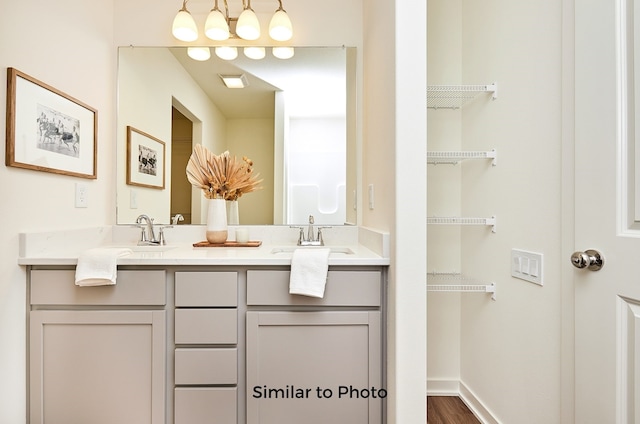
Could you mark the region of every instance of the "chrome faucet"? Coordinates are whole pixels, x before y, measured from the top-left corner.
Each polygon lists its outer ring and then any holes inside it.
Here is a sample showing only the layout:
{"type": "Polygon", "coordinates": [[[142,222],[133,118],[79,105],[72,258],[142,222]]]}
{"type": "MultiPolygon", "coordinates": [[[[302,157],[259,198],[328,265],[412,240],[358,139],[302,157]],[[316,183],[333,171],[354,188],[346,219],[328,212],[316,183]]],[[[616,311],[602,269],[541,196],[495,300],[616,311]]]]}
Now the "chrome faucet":
{"type": "Polygon", "coordinates": [[[141,225],[145,225],[140,227],[142,231],[141,234],[141,238],[138,243],[139,245],[146,244],[154,244],[159,243],[157,242],[153,226],[153,218],[149,218],[149,216],[143,214],[137,217],[136,224],[141,225]]]}
{"type": "Polygon", "coordinates": [[[178,225],[179,222],[184,221],[184,217],[182,214],[178,213],[172,217],[172,225],[178,225]]]}
{"type": "MultiPolygon", "coordinates": [[[[174,225],[158,225],[158,235],[157,239],[154,229],[154,219],[143,214],[137,217],[136,222],[137,226],[141,229],[141,237],[137,244],[141,246],[144,245],[148,246],[151,245],[166,245],[166,240],[164,234],[164,229],[170,228],[174,225]]],[[[179,220],[178,218],[174,217],[174,220],[179,220]]]]}
{"type": "Polygon", "coordinates": [[[294,226],[290,227],[299,229],[299,235],[297,243],[298,246],[324,246],[324,243],[322,233],[322,229],[331,227],[317,227],[317,231],[314,232],[314,225],[315,221],[313,215],[309,216],[307,231],[305,237],[305,231],[304,227],[298,226],[294,226]]]}

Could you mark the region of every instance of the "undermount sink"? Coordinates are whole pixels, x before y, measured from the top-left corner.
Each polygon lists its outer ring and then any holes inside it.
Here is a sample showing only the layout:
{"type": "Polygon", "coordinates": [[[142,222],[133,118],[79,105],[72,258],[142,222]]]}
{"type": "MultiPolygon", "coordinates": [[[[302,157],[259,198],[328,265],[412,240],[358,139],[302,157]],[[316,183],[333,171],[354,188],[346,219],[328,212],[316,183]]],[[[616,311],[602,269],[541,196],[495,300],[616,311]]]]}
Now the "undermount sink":
{"type": "Polygon", "coordinates": [[[311,249],[330,248],[330,254],[355,254],[350,248],[346,247],[339,247],[317,246],[294,246],[290,247],[288,246],[286,247],[276,247],[271,250],[271,254],[291,253],[295,250],[300,249],[311,249]]]}

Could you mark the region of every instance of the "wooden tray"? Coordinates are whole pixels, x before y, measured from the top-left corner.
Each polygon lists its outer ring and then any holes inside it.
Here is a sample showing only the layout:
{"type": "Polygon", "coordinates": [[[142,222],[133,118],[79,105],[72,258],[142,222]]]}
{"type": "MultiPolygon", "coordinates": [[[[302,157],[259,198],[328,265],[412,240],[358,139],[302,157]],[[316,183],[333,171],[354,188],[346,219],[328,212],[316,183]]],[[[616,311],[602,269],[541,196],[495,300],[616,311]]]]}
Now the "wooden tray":
{"type": "Polygon", "coordinates": [[[259,247],[262,242],[260,241],[250,241],[243,243],[239,243],[235,241],[227,241],[223,243],[210,243],[207,241],[202,241],[193,244],[193,247],[259,247]]]}

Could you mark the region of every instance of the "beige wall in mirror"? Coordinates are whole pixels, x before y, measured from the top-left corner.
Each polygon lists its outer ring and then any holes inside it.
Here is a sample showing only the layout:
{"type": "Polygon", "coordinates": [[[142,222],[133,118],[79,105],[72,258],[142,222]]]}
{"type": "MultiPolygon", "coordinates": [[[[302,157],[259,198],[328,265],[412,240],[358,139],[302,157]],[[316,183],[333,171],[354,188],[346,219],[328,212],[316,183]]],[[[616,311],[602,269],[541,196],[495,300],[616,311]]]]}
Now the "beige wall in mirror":
{"type": "Polygon", "coordinates": [[[208,61],[201,62],[188,58],[185,47],[120,47],[118,57],[117,224],[132,224],[141,213],[155,218],[155,223],[168,223],[177,212],[183,215],[187,224],[202,224],[207,213],[203,195],[187,181],[185,169],[194,145],[200,143],[217,155],[227,150],[233,156],[250,158],[263,181],[261,189],[239,198],[239,225],[306,224],[309,215],[314,215],[316,224],[329,225],[356,224],[357,147],[356,130],[355,48],[335,47],[297,47],[293,59],[285,60],[267,57],[262,60],[249,59],[240,54],[236,60],[224,61],[212,55],[208,61]],[[142,161],[143,154],[151,154],[155,144],[148,146],[129,145],[126,137],[129,126],[165,143],[165,164],[142,161]],[[127,174],[136,172],[153,173],[155,179],[164,176],[164,187],[127,184],[127,174]],[[249,84],[246,88],[232,89],[224,86],[219,75],[244,75],[249,84]]]}

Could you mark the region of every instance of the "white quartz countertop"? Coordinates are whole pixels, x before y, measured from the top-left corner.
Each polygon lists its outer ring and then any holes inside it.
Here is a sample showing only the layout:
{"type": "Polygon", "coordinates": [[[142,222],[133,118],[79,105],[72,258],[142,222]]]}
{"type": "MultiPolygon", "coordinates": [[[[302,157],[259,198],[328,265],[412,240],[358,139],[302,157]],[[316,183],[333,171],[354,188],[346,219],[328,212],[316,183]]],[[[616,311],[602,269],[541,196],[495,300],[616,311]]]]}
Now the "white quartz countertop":
{"type": "MultiPolygon", "coordinates": [[[[172,233],[174,240],[169,240],[166,246],[137,246],[137,233],[127,229],[111,227],[98,227],[100,228],[40,233],[22,233],[19,260],[20,265],[62,266],[66,265],[75,266],[82,252],[91,248],[112,247],[128,247],[133,252],[117,259],[117,265],[142,266],[146,265],[163,266],[192,265],[196,266],[217,265],[232,265],[243,266],[290,265],[293,250],[297,248],[295,239],[283,238],[269,230],[257,227],[250,228],[253,234],[252,240],[259,240],[263,243],[258,247],[192,247],[195,242],[202,241],[199,233],[189,234],[195,230],[185,230],[182,234],[172,233]]],[[[342,234],[328,238],[324,247],[332,249],[329,258],[329,266],[362,266],[369,265],[380,266],[389,265],[388,248],[388,236],[382,233],[380,237],[354,227],[344,230],[354,234],[342,234]]],[[[316,247],[301,247],[307,249],[316,247]]]]}

